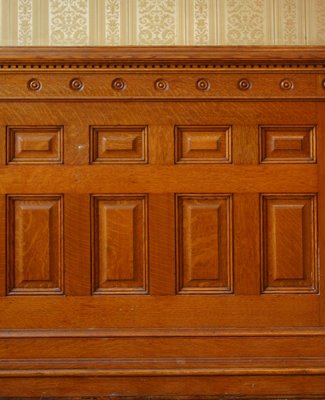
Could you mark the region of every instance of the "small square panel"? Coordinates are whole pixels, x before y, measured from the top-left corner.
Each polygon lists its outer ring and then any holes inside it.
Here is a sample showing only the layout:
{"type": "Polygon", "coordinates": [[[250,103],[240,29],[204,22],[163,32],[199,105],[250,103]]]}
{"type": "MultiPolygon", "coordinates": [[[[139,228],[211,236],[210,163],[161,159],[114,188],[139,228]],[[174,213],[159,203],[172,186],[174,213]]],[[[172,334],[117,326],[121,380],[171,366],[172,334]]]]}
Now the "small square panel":
{"type": "Polygon", "coordinates": [[[231,126],[175,126],[175,163],[231,163],[231,126]]]}
{"type": "Polygon", "coordinates": [[[260,126],[260,163],[316,163],[316,128],[313,126],[260,126]]]}
{"type": "Polygon", "coordinates": [[[147,126],[92,126],[90,130],[91,140],[91,163],[147,163],[147,126]]]}
{"type": "Polygon", "coordinates": [[[63,140],[63,126],[7,126],[7,164],[58,164],[63,162],[63,150],[62,146],[63,140]]]}

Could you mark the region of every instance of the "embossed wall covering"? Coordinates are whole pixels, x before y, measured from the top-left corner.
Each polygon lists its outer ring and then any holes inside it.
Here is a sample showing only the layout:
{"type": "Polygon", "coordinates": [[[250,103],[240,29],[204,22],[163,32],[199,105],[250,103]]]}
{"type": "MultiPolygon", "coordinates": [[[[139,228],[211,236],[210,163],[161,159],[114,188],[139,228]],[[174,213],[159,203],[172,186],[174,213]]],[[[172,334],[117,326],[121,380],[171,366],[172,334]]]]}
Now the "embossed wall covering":
{"type": "Polygon", "coordinates": [[[0,0],[0,45],[6,46],[11,45],[27,46],[32,45],[207,45],[261,45],[276,44],[305,45],[325,44],[325,0],[0,0]]]}

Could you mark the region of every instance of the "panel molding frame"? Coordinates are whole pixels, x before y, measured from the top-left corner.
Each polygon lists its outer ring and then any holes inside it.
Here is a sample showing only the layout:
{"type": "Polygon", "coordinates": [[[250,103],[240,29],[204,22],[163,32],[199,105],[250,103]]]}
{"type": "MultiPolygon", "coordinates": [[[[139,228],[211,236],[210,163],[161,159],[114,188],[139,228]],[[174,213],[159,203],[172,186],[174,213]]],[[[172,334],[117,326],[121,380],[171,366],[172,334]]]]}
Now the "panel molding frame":
{"type": "MultiPolygon", "coordinates": [[[[63,164],[64,148],[63,150],[64,142],[64,125],[10,125],[6,127],[6,153],[7,164],[12,165],[30,165],[39,164],[43,165],[50,164],[63,164]],[[56,148],[56,155],[45,157],[44,155],[38,158],[35,155],[34,158],[30,157],[17,157],[16,152],[17,146],[16,137],[16,133],[33,133],[33,131],[40,133],[42,132],[46,135],[51,133],[56,135],[56,141],[57,139],[56,148]]],[[[32,150],[36,152],[40,150],[32,150]]],[[[49,147],[51,144],[49,141],[49,147]]]]}
{"type": "Polygon", "coordinates": [[[263,164],[312,164],[317,163],[317,125],[292,125],[259,125],[259,162],[263,164]],[[305,130],[309,135],[309,156],[301,157],[279,157],[277,158],[267,157],[267,142],[266,138],[268,130],[271,132],[282,131],[287,131],[289,135],[291,130],[294,132],[295,129],[299,131],[305,130]]]}
{"type": "Polygon", "coordinates": [[[234,266],[233,262],[234,256],[234,251],[233,216],[233,194],[215,193],[210,193],[206,194],[200,193],[175,193],[175,215],[176,263],[176,295],[230,295],[234,293],[234,266]],[[225,285],[209,287],[211,286],[201,287],[184,287],[182,267],[184,260],[182,260],[183,248],[183,239],[181,230],[183,226],[182,217],[182,211],[180,211],[182,199],[206,199],[210,200],[217,199],[225,199],[227,203],[226,207],[227,217],[226,215],[227,231],[227,244],[226,255],[227,259],[225,285]]]}
{"type": "MultiPolygon", "coordinates": [[[[174,148],[175,146],[175,164],[217,164],[232,164],[232,125],[176,125],[174,129],[175,141],[174,148]],[[224,150],[222,155],[218,157],[218,150],[219,145],[218,138],[215,137],[216,143],[216,149],[187,149],[187,156],[185,155],[183,150],[184,144],[184,135],[189,134],[197,133],[196,139],[197,138],[205,133],[218,133],[224,136],[224,150]],[[201,152],[201,156],[195,157],[196,156],[191,157],[190,153],[196,151],[199,153],[201,152]],[[202,154],[207,153],[215,153],[214,157],[205,156],[202,154]]],[[[191,139],[189,136],[188,141],[191,139]]]]}
{"type": "Polygon", "coordinates": [[[63,234],[64,228],[64,216],[63,212],[64,208],[64,195],[62,194],[45,195],[31,194],[22,195],[16,194],[8,194],[6,197],[6,228],[7,232],[6,249],[6,290],[7,296],[11,296],[52,295],[64,295],[64,238],[63,234]],[[14,241],[8,239],[12,238],[15,233],[15,224],[10,226],[9,219],[15,219],[14,210],[14,202],[18,200],[31,200],[40,201],[45,200],[58,202],[58,215],[59,219],[58,242],[58,253],[57,279],[58,287],[43,287],[37,288],[33,287],[27,288],[19,288],[15,287],[15,257],[13,253],[14,251],[14,241]]]}
{"type": "MultiPolygon", "coordinates": [[[[148,194],[106,194],[91,194],[91,254],[92,265],[91,269],[92,273],[91,285],[92,289],[92,295],[145,295],[149,294],[149,256],[148,233],[148,194]],[[107,200],[141,200],[143,209],[143,239],[142,258],[143,264],[142,275],[142,286],[136,287],[121,287],[117,286],[108,288],[100,287],[100,283],[98,280],[99,272],[99,257],[98,222],[98,206],[100,201],[104,201],[107,200]]],[[[135,281],[135,279],[131,279],[130,282],[135,281]]]]}
{"type": "MultiPolygon", "coordinates": [[[[90,127],[90,164],[148,164],[148,125],[94,125],[90,127]],[[106,131],[114,133],[120,132],[121,133],[128,133],[141,134],[141,146],[139,146],[133,141],[137,141],[138,137],[135,137],[131,143],[131,148],[126,149],[130,152],[129,157],[125,156],[115,157],[105,157],[99,154],[99,132],[105,132],[106,131]],[[132,157],[132,153],[137,153],[137,147],[140,147],[141,152],[138,157],[132,157]]],[[[120,152],[127,152],[125,149],[123,150],[117,148],[109,150],[112,152],[114,151],[118,154],[120,152]]],[[[103,151],[105,155],[107,150],[103,151]]]]}
{"type": "MultiPolygon", "coordinates": [[[[260,195],[260,215],[261,227],[260,232],[261,242],[261,294],[319,294],[319,277],[320,273],[319,268],[319,254],[318,231],[318,212],[317,208],[318,202],[318,198],[317,193],[271,193],[273,194],[264,193],[260,195]],[[311,281],[310,286],[271,286],[268,284],[267,273],[267,249],[268,243],[267,243],[265,230],[267,225],[267,218],[264,214],[266,209],[266,199],[288,199],[292,200],[299,199],[309,199],[311,206],[311,250],[311,281]]],[[[303,279],[306,279],[305,270],[303,279]]],[[[284,278],[289,281],[294,279],[284,278]]]]}

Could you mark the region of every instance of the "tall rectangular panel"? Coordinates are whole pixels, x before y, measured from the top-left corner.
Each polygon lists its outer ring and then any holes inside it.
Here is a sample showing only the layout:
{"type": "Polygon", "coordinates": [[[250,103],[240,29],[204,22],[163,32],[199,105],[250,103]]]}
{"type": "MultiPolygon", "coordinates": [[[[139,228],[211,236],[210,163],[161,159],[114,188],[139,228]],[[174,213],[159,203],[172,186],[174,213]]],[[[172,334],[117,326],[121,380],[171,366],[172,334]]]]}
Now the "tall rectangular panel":
{"type": "Polygon", "coordinates": [[[263,277],[263,292],[279,293],[315,293],[318,289],[317,248],[317,206],[316,195],[301,195],[294,194],[290,195],[262,195],[262,230],[263,256],[262,261],[263,269],[262,273],[263,277]]]}
{"type": "Polygon", "coordinates": [[[233,273],[232,258],[232,200],[231,195],[177,195],[177,214],[178,234],[178,292],[187,294],[232,293],[232,277],[233,273]]]}
{"type": "Polygon", "coordinates": [[[62,225],[62,196],[57,196],[27,195],[21,196],[9,195],[7,201],[7,250],[8,254],[7,271],[8,282],[7,287],[7,293],[11,295],[60,294],[63,292],[63,282],[62,225]]]}
{"type": "Polygon", "coordinates": [[[96,294],[143,294],[147,292],[148,284],[147,241],[147,199],[145,195],[132,195],[102,196],[93,196],[93,289],[96,294]]]}

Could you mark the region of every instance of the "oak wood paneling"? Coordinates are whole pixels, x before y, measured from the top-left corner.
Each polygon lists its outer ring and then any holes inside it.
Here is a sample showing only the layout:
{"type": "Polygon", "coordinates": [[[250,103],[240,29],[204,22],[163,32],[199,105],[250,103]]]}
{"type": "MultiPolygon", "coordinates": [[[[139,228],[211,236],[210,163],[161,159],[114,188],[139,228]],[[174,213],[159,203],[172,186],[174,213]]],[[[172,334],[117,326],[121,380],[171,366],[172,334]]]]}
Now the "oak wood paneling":
{"type": "Polygon", "coordinates": [[[231,139],[231,127],[214,126],[216,127],[204,126],[201,127],[197,126],[182,127],[178,126],[175,129],[175,163],[231,163],[231,150],[232,146],[231,139]]]}
{"type": "Polygon", "coordinates": [[[14,127],[10,126],[7,129],[7,164],[42,164],[63,163],[63,127],[41,126],[28,127],[18,126],[14,127]]]}
{"type": "Polygon", "coordinates": [[[294,292],[298,293],[311,292],[317,292],[318,288],[318,258],[317,221],[317,199],[315,195],[263,195],[261,199],[262,201],[262,224],[263,264],[263,291],[266,293],[283,293],[294,292]]]}
{"type": "Polygon", "coordinates": [[[147,235],[147,200],[146,196],[130,196],[93,196],[93,259],[94,263],[93,268],[93,290],[95,294],[137,294],[146,293],[148,289],[147,235]]]}
{"type": "Polygon", "coordinates": [[[0,396],[116,396],[205,398],[230,396],[234,398],[324,398],[325,391],[323,235],[324,215],[324,56],[324,48],[214,49],[210,48],[93,49],[0,49],[0,384],[0,396]]]}
{"type": "Polygon", "coordinates": [[[271,127],[260,127],[260,161],[266,163],[311,163],[316,162],[316,127],[292,126],[285,127],[287,126],[271,127]]]}
{"type": "Polygon", "coordinates": [[[7,224],[8,230],[7,234],[8,266],[8,284],[7,291],[9,295],[61,294],[63,290],[62,282],[63,278],[62,225],[62,196],[30,196],[8,196],[7,201],[7,224]]]}
{"type": "Polygon", "coordinates": [[[231,195],[222,196],[220,195],[177,195],[178,241],[178,289],[180,294],[185,294],[232,293],[232,286],[233,267],[232,260],[232,208],[231,195]]]}
{"type": "Polygon", "coordinates": [[[104,127],[99,126],[95,127],[91,127],[91,163],[147,163],[147,127],[118,126],[114,127],[104,127]]]}

